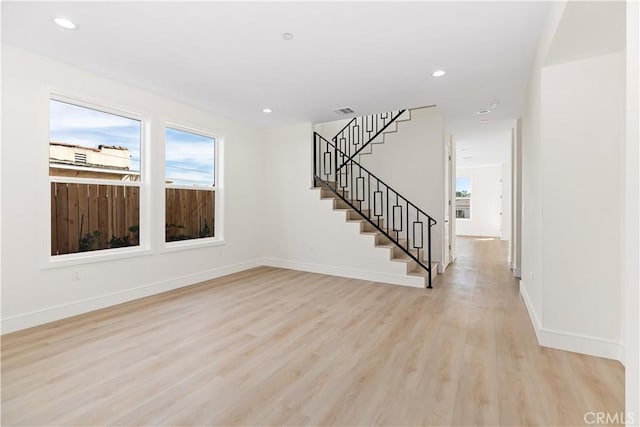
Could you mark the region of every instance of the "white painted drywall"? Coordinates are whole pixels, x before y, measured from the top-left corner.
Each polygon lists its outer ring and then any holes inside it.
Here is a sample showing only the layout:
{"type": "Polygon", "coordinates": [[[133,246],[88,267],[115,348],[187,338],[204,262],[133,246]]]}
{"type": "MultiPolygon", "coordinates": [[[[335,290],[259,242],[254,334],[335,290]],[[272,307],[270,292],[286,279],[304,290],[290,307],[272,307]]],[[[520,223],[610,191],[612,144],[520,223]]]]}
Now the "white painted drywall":
{"type": "MultiPolygon", "coordinates": [[[[501,240],[505,240],[510,242],[509,245],[508,262],[511,262],[510,254],[512,230],[512,208],[511,204],[512,194],[512,164],[510,160],[502,164],[501,169],[501,235],[500,233],[501,240]]],[[[511,143],[508,147],[509,155],[509,160],[511,157],[511,143]]]]}
{"type": "Polygon", "coordinates": [[[625,382],[626,413],[634,416],[633,424],[640,425],[640,173],[640,58],[640,2],[629,1],[626,6],[626,109],[625,194],[625,215],[623,239],[623,280],[624,286],[622,294],[623,307],[625,382]]]}
{"type": "Polygon", "coordinates": [[[543,327],[569,334],[588,336],[615,343],[620,341],[620,301],[621,281],[620,268],[621,226],[623,194],[621,189],[622,151],[624,144],[624,58],[622,52],[588,59],[545,67],[542,72],[541,110],[542,188],[542,264],[545,274],[542,292],[542,311],[543,327]],[[571,307],[570,316],[566,307],[571,307]]]}
{"type": "Polygon", "coordinates": [[[262,215],[256,213],[263,211],[264,140],[260,129],[235,122],[132,87],[117,83],[3,44],[2,49],[2,240],[2,333],[8,332],[201,281],[227,273],[251,267],[262,254],[262,215]],[[51,89],[151,116],[155,124],[151,130],[150,176],[157,185],[151,195],[151,229],[156,231],[148,254],[112,261],[99,262],[72,267],[44,268],[42,260],[46,252],[43,224],[49,217],[46,201],[48,196],[48,116],[49,94],[51,89]],[[224,138],[224,208],[226,212],[224,228],[225,245],[170,252],[159,252],[163,227],[161,216],[163,192],[162,177],[164,168],[163,129],[159,123],[167,120],[211,131],[224,138]],[[77,271],[81,280],[72,281],[72,273],[77,271]]]}
{"type": "MultiPolygon", "coordinates": [[[[620,355],[621,325],[621,293],[620,256],[623,191],[623,175],[622,148],[624,144],[624,60],[621,52],[570,62],[555,57],[553,66],[543,67],[557,28],[563,24],[564,3],[555,3],[552,8],[531,73],[522,121],[522,185],[523,190],[522,235],[522,274],[521,291],[541,345],[617,359],[620,355]]],[[[612,16],[617,14],[613,5],[612,16]]]]}
{"type": "Polygon", "coordinates": [[[269,148],[263,160],[269,166],[267,187],[269,202],[261,212],[265,213],[266,223],[266,261],[268,265],[386,282],[414,286],[424,286],[423,282],[413,277],[406,277],[406,264],[390,261],[390,249],[374,247],[374,235],[360,235],[360,223],[346,223],[345,211],[333,211],[333,200],[321,200],[319,189],[310,189],[312,172],[312,124],[302,124],[295,126],[272,129],[267,132],[265,142],[269,148]]]}
{"type": "Polygon", "coordinates": [[[511,259],[511,267],[515,277],[520,278],[521,274],[521,269],[522,221],[522,120],[519,118],[513,131],[512,160],[512,218],[511,259]]]}
{"type": "Polygon", "coordinates": [[[341,119],[333,121],[313,124],[313,130],[332,143],[332,138],[340,132],[351,120],[351,117],[346,119],[341,119]]]}
{"type": "Polygon", "coordinates": [[[542,178],[541,173],[541,150],[540,131],[541,125],[540,114],[541,78],[542,68],[557,28],[560,22],[566,3],[561,1],[551,5],[548,18],[541,36],[535,58],[533,62],[526,93],[522,119],[522,207],[521,276],[520,289],[539,341],[541,337],[542,284],[544,280],[541,258],[542,254],[542,228],[541,215],[543,198],[540,190],[542,178]]]}
{"type": "Polygon", "coordinates": [[[502,192],[502,186],[501,182],[502,174],[502,166],[487,166],[489,167],[467,168],[458,168],[456,172],[456,177],[467,177],[471,178],[471,219],[456,219],[456,233],[460,236],[476,236],[501,237],[501,217],[502,201],[500,197],[502,192]]]}
{"type": "Polygon", "coordinates": [[[455,190],[457,162],[457,158],[456,154],[457,150],[457,141],[455,136],[451,135],[452,146],[451,149],[452,156],[451,167],[452,168],[450,185],[451,195],[451,213],[450,222],[451,230],[450,228],[451,244],[451,262],[455,262],[457,255],[457,241],[455,237],[457,234],[457,230],[455,216],[455,190]]]}

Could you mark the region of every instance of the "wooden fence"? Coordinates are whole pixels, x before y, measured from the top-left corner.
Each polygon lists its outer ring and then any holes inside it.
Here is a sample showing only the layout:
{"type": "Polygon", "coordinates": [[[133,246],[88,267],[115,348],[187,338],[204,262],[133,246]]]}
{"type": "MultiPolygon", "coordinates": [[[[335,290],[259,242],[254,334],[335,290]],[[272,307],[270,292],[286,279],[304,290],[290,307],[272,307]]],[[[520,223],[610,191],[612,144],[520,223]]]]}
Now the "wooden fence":
{"type": "MultiPolygon", "coordinates": [[[[135,186],[62,183],[51,183],[51,254],[55,255],[135,245],[139,245],[140,197],[139,188],[135,186]]],[[[176,189],[166,189],[166,241],[181,240],[213,236],[214,224],[214,192],[206,190],[176,189]]]]}
{"type": "Polygon", "coordinates": [[[167,242],[172,241],[214,236],[215,192],[210,190],[196,190],[188,189],[166,188],[165,219],[165,237],[167,242]]]}
{"type": "Polygon", "coordinates": [[[124,246],[138,245],[138,240],[137,228],[139,223],[139,188],[132,186],[67,183],[56,183],[51,183],[51,255],[62,254],[124,246]]]}

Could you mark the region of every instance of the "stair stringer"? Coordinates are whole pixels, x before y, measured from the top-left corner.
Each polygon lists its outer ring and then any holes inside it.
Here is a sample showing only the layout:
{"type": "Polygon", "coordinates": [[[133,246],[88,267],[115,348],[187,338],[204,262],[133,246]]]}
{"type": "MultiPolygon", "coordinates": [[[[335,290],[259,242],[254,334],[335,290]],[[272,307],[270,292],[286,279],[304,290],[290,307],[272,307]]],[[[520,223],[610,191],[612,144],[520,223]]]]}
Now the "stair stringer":
{"type": "MultiPolygon", "coordinates": [[[[336,206],[337,198],[323,196],[323,189],[317,186],[313,189],[317,194],[317,199],[320,205],[318,208],[329,216],[323,220],[332,223],[322,229],[325,239],[335,239],[336,242],[340,242],[340,248],[334,248],[341,253],[336,253],[336,263],[344,261],[345,257],[349,257],[349,268],[341,268],[335,275],[350,277],[398,285],[421,288],[425,288],[426,280],[424,276],[409,274],[408,263],[404,260],[392,260],[393,251],[387,246],[377,244],[378,236],[362,228],[365,221],[350,220],[348,210],[336,206]],[[379,271],[374,272],[369,269],[374,264],[379,271]],[[367,262],[359,262],[365,258],[367,262]],[[370,276],[366,279],[362,274],[370,276]],[[348,243],[349,247],[345,247],[348,243]]],[[[327,274],[332,274],[326,271],[317,271],[327,274]]]]}
{"type": "MultiPolygon", "coordinates": [[[[366,219],[363,215],[367,215],[368,211],[359,211],[350,206],[343,200],[327,187],[323,184],[319,184],[315,189],[320,189],[320,199],[332,201],[332,210],[337,211],[344,212],[344,218],[347,223],[359,224],[360,235],[373,237],[373,245],[378,249],[385,250],[392,262],[404,265],[404,274],[418,278],[422,287],[428,285],[428,272],[413,259],[401,250],[393,242],[366,219]]],[[[436,272],[438,268],[438,262],[432,262],[432,271],[436,272]]],[[[436,277],[434,273],[431,277],[433,283],[436,277]]],[[[428,260],[422,256],[421,260],[428,263],[428,260]]],[[[384,228],[384,223],[378,225],[384,228]]]]}

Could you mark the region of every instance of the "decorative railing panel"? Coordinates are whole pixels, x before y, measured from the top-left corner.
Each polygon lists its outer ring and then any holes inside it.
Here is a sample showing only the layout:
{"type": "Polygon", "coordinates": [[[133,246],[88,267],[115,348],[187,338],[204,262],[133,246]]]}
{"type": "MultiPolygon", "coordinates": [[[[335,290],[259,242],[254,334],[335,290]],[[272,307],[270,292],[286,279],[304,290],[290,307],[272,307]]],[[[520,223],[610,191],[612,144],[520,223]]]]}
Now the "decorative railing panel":
{"type": "Polygon", "coordinates": [[[436,221],[410,201],[333,144],[318,134],[314,132],[314,178],[317,184],[322,184],[355,210],[368,222],[423,268],[429,275],[429,287],[431,287],[431,230],[436,221]]]}
{"type": "MultiPolygon", "coordinates": [[[[349,121],[332,139],[333,143],[338,150],[345,154],[347,160],[352,160],[365,148],[371,143],[402,115],[407,110],[398,110],[364,116],[356,117],[349,121]]],[[[338,169],[342,168],[342,164],[338,164],[338,169]]]]}

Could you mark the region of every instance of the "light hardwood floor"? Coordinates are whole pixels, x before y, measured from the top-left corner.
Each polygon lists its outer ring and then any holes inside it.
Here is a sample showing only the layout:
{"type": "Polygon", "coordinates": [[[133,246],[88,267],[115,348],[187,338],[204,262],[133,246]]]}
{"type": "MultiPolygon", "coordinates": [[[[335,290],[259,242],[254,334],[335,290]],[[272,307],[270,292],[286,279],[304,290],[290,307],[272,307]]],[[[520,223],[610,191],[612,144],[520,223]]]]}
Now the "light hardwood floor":
{"type": "Polygon", "coordinates": [[[623,368],[618,362],[539,347],[514,281],[505,266],[505,246],[500,241],[459,239],[459,259],[435,283],[435,289],[423,290],[265,267],[2,337],[2,425],[386,425],[390,426],[421,425],[583,425],[585,411],[623,412],[623,368]]]}

